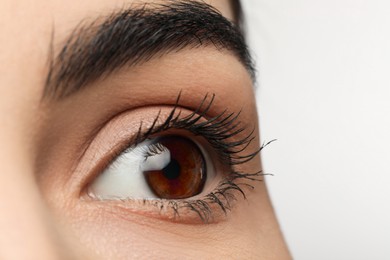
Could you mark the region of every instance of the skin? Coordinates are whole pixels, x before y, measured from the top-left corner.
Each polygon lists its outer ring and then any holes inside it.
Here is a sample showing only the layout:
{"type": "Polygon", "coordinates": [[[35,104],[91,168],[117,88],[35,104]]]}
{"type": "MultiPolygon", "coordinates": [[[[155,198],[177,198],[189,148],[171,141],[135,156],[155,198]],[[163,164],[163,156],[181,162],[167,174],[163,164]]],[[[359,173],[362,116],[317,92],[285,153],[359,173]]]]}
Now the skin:
{"type": "MultiPolygon", "coordinates": [[[[256,189],[246,189],[247,199],[238,196],[233,208],[227,215],[216,213],[212,222],[207,224],[202,223],[191,213],[183,213],[183,219],[176,221],[152,208],[131,202],[95,201],[86,195],[86,189],[98,172],[97,167],[109,153],[110,149],[137,133],[138,127],[133,126],[143,118],[146,124],[151,124],[158,111],[168,114],[180,91],[182,95],[180,103],[184,108],[183,113],[189,113],[196,108],[206,93],[215,93],[216,97],[208,116],[217,115],[226,109],[237,112],[243,110],[239,121],[257,129],[258,123],[252,83],[248,73],[238,60],[227,51],[219,51],[210,46],[196,49],[186,49],[157,58],[130,69],[121,69],[108,77],[94,82],[92,88],[86,88],[67,99],[59,101],[42,101],[41,97],[48,68],[47,60],[53,26],[56,33],[54,45],[61,43],[80,20],[110,11],[133,1],[73,1],[25,1],[1,0],[0,16],[0,111],[1,115],[0,140],[0,244],[0,259],[133,259],[290,259],[273,211],[264,182],[251,183],[256,189]]],[[[228,1],[209,1],[227,17],[232,20],[232,11],[228,1]]],[[[238,167],[241,171],[252,172],[261,169],[260,157],[238,167]]],[[[248,149],[252,151],[259,147],[258,135],[248,149]]]]}

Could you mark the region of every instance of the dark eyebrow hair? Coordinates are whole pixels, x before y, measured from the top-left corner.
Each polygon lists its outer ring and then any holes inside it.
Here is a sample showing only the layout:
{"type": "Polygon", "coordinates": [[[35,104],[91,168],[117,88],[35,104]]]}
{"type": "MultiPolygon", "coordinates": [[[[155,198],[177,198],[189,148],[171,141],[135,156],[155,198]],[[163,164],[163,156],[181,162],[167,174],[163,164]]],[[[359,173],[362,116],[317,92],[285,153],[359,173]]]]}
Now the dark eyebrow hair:
{"type": "Polygon", "coordinates": [[[218,10],[202,1],[170,1],[165,4],[146,4],[117,11],[104,18],[100,17],[88,24],[81,24],[70,35],[62,48],[56,56],[52,53],[49,63],[49,69],[43,94],[43,98],[60,99],[71,95],[97,79],[107,76],[116,70],[125,66],[134,66],[171,52],[179,51],[185,48],[195,48],[213,45],[218,50],[227,50],[234,54],[248,71],[253,80],[255,72],[252,60],[243,36],[237,26],[222,16],[218,10]]]}

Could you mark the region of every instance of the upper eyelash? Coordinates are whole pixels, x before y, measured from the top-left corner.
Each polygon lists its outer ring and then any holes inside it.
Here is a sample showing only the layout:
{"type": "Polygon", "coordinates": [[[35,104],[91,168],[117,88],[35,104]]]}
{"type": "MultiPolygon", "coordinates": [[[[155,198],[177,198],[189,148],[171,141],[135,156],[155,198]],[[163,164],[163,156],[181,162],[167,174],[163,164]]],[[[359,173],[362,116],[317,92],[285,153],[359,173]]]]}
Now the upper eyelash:
{"type": "Polygon", "coordinates": [[[142,127],[142,121],[136,137],[135,144],[136,145],[146,139],[150,136],[170,129],[185,129],[195,135],[202,136],[209,142],[212,147],[221,152],[220,156],[222,160],[230,165],[242,164],[251,160],[261,151],[263,147],[261,147],[253,152],[245,155],[237,155],[246,149],[255,138],[253,135],[255,128],[252,129],[251,132],[242,138],[236,141],[225,141],[246,130],[245,126],[240,127],[241,122],[237,121],[242,111],[235,113],[233,112],[229,113],[225,110],[217,116],[207,119],[206,121],[198,122],[201,119],[208,113],[215,98],[215,94],[212,94],[210,101],[206,104],[209,94],[205,95],[200,104],[191,114],[185,117],[181,118],[181,111],[177,112],[181,95],[180,92],[173,108],[164,122],[159,125],[157,123],[160,118],[161,111],[158,113],[151,126],[143,134],[142,127]]]}

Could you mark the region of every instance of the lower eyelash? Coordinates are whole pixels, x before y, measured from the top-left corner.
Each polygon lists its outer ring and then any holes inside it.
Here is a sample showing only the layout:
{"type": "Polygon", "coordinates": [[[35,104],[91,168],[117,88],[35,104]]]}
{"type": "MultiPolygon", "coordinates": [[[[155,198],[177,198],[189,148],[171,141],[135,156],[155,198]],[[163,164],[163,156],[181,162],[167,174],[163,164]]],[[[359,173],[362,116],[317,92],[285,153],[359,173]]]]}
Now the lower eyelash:
{"type": "Polygon", "coordinates": [[[242,182],[238,183],[237,180],[262,181],[261,177],[267,175],[273,175],[271,174],[265,174],[261,172],[250,174],[235,172],[231,173],[232,176],[221,181],[214,191],[209,193],[203,197],[198,199],[171,200],[159,199],[150,200],[144,199],[142,204],[149,204],[154,206],[160,210],[160,212],[170,210],[172,211],[174,220],[180,220],[182,210],[189,210],[197,215],[202,222],[206,224],[214,221],[214,210],[220,209],[225,216],[226,216],[233,206],[233,202],[237,200],[237,195],[241,196],[246,200],[246,195],[244,187],[254,189],[254,187],[248,183],[242,182]],[[213,206],[217,206],[217,209],[213,206]]]}

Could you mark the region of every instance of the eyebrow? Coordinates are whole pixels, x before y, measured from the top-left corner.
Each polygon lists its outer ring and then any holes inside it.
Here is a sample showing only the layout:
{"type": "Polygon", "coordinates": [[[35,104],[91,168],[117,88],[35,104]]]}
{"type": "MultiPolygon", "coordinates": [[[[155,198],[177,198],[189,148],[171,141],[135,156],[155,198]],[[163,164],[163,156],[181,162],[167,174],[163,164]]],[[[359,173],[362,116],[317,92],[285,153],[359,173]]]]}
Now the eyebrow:
{"type": "Polygon", "coordinates": [[[61,99],[67,97],[84,88],[94,81],[106,77],[120,68],[134,66],[162,56],[171,52],[177,52],[185,48],[196,48],[213,45],[218,50],[228,50],[242,63],[254,80],[255,72],[252,60],[243,36],[238,27],[223,16],[214,7],[202,2],[188,1],[170,1],[165,4],[146,4],[117,11],[106,17],[100,17],[90,23],[77,26],[67,39],[57,55],[53,55],[53,45],[49,61],[49,69],[44,89],[43,98],[61,99]]]}

